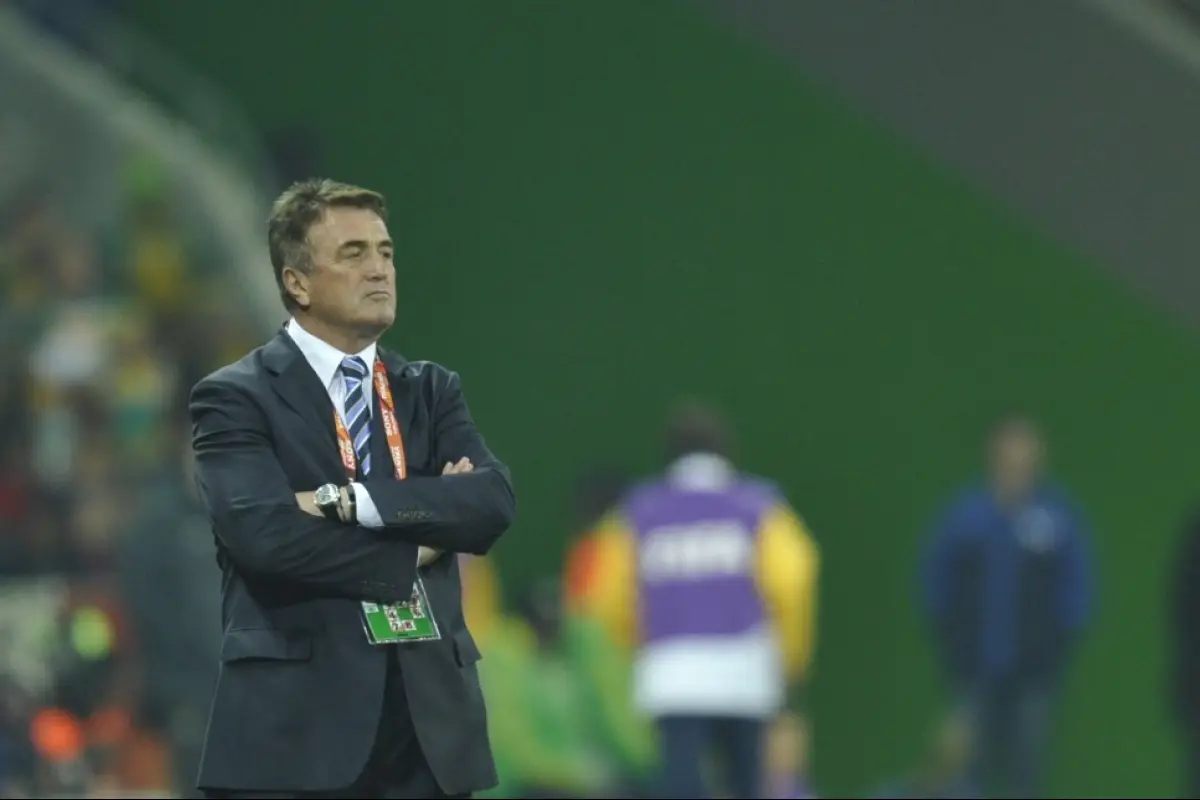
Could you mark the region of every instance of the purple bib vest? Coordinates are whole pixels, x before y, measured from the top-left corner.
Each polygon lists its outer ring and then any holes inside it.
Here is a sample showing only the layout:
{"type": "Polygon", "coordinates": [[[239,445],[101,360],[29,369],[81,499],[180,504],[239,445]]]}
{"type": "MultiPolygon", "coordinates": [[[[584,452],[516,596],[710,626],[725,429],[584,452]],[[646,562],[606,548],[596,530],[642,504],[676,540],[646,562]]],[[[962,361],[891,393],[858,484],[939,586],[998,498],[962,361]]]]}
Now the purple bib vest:
{"type": "Polygon", "coordinates": [[[636,538],[639,620],[643,645],[690,637],[719,638],[747,633],[764,622],[764,609],[756,583],[758,529],[764,514],[777,502],[777,493],[766,483],[741,479],[718,491],[690,491],[662,481],[640,487],[629,496],[624,509],[636,538]]]}

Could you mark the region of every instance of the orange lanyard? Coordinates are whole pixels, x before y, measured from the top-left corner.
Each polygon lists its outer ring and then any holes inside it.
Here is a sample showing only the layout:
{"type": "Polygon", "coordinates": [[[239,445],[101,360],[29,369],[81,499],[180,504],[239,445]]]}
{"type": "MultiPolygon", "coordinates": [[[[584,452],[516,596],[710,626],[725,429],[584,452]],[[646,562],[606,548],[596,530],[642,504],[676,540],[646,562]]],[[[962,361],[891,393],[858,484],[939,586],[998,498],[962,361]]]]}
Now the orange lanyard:
{"type": "MultiPolygon", "coordinates": [[[[376,359],[373,368],[373,377],[374,387],[380,400],[380,411],[389,451],[395,468],[396,480],[406,479],[406,461],[402,436],[395,414],[393,396],[390,389],[385,367],[380,359],[376,359]]],[[[335,410],[335,425],[342,462],[350,479],[354,480],[357,474],[357,461],[352,441],[340,414],[335,410]]]]}

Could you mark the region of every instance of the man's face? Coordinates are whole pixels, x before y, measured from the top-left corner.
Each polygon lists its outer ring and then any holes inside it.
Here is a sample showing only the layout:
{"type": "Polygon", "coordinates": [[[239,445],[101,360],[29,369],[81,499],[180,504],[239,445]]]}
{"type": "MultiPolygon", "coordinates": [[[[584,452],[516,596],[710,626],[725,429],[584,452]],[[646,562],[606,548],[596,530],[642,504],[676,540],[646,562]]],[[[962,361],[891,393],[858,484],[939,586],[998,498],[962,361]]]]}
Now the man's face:
{"type": "Polygon", "coordinates": [[[1037,478],[1042,462],[1042,444],[1037,432],[1023,427],[1016,427],[1009,430],[998,433],[992,444],[991,455],[991,469],[993,478],[998,488],[1007,493],[1019,493],[1029,488],[1037,478]]]}
{"type": "Polygon", "coordinates": [[[314,317],[335,325],[356,329],[368,335],[376,335],[394,324],[396,309],[395,274],[392,243],[385,222],[375,213],[365,208],[328,208],[323,217],[309,228],[308,239],[312,269],[307,276],[290,269],[289,291],[314,317]]]}

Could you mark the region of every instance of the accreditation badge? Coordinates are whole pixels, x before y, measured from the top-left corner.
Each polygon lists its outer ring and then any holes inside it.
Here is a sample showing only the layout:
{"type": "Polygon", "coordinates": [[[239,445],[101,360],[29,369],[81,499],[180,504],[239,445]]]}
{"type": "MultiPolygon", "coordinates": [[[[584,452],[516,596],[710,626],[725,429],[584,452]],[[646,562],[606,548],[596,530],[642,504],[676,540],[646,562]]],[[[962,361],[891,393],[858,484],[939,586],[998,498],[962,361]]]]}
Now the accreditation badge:
{"type": "Polygon", "coordinates": [[[441,636],[422,581],[419,575],[415,582],[410,600],[406,602],[383,604],[367,602],[362,602],[364,631],[370,644],[377,645],[439,640],[441,636]]]}

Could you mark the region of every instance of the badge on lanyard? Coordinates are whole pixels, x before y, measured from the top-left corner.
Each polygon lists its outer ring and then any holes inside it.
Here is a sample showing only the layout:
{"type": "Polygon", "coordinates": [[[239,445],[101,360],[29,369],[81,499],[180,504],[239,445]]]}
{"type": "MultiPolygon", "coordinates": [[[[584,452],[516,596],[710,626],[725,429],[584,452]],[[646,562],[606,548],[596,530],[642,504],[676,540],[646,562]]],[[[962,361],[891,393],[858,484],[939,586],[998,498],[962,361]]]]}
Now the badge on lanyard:
{"type": "MultiPolygon", "coordinates": [[[[412,594],[408,601],[384,604],[362,601],[364,631],[369,642],[376,645],[436,640],[442,638],[423,583],[419,574],[414,584],[412,594]]],[[[394,409],[394,402],[383,363],[377,358],[373,368],[373,383],[380,400],[380,413],[397,481],[406,479],[406,461],[402,437],[394,409]]],[[[335,409],[334,415],[340,454],[345,468],[351,480],[356,477],[358,466],[353,444],[340,415],[335,409]]]]}

